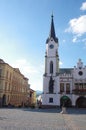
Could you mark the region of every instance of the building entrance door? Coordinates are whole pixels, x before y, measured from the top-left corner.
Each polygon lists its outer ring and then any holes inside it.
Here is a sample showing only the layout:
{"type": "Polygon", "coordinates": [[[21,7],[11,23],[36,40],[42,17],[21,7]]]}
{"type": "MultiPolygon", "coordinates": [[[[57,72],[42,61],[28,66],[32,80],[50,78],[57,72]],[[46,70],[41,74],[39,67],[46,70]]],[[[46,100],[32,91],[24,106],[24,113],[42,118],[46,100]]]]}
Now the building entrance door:
{"type": "Polygon", "coordinates": [[[80,108],[86,108],[86,98],[82,96],[80,97],[76,100],[76,106],[80,108]]]}
{"type": "Polygon", "coordinates": [[[67,96],[62,96],[60,100],[60,106],[69,107],[73,106],[72,105],[71,99],[67,96]]]}
{"type": "Polygon", "coordinates": [[[2,98],[2,106],[6,106],[6,95],[4,94],[2,98]]]}

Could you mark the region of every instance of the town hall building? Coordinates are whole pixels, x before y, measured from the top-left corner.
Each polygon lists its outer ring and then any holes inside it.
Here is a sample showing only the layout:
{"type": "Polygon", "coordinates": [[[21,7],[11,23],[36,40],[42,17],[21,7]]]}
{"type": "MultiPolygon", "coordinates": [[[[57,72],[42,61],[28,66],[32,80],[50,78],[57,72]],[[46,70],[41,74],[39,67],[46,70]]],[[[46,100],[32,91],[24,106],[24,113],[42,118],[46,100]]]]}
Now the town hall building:
{"type": "Polygon", "coordinates": [[[56,37],[54,25],[53,14],[51,18],[51,23],[50,32],[49,36],[46,41],[45,61],[45,71],[43,77],[43,86],[42,103],[42,107],[45,108],[49,108],[47,107],[53,108],[51,107],[56,107],[64,105],[68,107],[74,106],[79,107],[86,107],[86,66],[84,66],[82,61],[83,60],[79,59],[76,66],[73,67],[75,68],[60,68],[59,65],[59,58],[58,49],[59,45],[58,38],[56,37]]]}

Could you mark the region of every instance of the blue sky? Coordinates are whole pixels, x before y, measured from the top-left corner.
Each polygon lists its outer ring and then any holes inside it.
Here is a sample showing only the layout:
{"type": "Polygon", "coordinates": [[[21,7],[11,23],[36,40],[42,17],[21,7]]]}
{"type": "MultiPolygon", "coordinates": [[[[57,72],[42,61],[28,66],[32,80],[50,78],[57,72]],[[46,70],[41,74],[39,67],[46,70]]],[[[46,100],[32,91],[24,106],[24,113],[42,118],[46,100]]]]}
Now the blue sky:
{"type": "Polygon", "coordinates": [[[51,19],[51,15],[53,11],[54,18],[54,22],[56,35],[58,37],[59,41],[59,49],[60,67],[63,68],[67,68],[74,67],[80,57],[86,66],[86,0],[0,0],[0,58],[2,59],[9,64],[14,67],[18,67],[20,70],[25,76],[29,78],[29,83],[31,84],[31,88],[35,90],[42,90],[43,79],[44,69],[45,48],[46,44],[45,45],[46,40],[49,35],[51,19]]]}

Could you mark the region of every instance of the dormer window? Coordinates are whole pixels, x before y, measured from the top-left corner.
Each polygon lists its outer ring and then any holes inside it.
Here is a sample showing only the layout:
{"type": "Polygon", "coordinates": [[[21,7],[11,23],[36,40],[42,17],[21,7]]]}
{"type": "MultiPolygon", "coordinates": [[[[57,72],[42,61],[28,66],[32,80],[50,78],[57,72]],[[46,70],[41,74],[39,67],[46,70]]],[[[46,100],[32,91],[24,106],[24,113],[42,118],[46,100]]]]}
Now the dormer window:
{"type": "Polygon", "coordinates": [[[82,69],[82,67],[79,67],[79,69],[82,69]]]}
{"type": "Polygon", "coordinates": [[[51,38],[51,41],[53,41],[53,38],[51,38]]]}

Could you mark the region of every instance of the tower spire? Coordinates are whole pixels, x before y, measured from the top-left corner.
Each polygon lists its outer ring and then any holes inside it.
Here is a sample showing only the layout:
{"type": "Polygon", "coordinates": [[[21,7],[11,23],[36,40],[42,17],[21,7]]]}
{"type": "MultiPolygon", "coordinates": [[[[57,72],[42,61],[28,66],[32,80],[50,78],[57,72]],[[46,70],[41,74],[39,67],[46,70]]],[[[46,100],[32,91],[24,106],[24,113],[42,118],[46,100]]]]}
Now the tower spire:
{"type": "Polygon", "coordinates": [[[55,37],[55,31],[53,18],[53,13],[51,16],[51,25],[50,32],[50,36],[49,34],[50,38],[51,38],[55,39],[56,35],[55,37]]]}
{"type": "Polygon", "coordinates": [[[51,18],[51,23],[49,36],[46,42],[47,44],[50,39],[50,38],[54,38],[53,39],[57,44],[58,42],[58,38],[57,38],[55,33],[54,22],[53,17],[54,17],[52,13],[51,18]]]}

